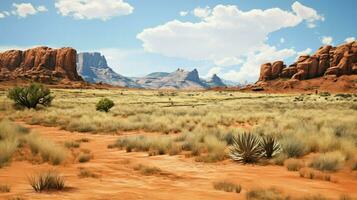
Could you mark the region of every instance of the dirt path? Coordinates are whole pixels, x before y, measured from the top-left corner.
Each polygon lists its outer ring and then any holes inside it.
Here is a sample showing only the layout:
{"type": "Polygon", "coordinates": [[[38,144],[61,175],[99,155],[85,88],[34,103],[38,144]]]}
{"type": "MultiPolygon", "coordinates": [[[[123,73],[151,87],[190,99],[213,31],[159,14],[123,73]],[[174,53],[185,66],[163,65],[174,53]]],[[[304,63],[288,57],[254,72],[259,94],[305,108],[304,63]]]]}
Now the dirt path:
{"type": "Polygon", "coordinates": [[[310,194],[321,194],[336,199],[342,194],[348,194],[353,197],[357,197],[357,173],[343,172],[331,175],[337,177],[338,183],[300,178],[297,172],[289,172],[284,167],[272,166],[262,166],[242,165],[228,161],[212,164],[194,162],[192,159],[188,159],[183,156],[170,156],[166,155],[150,157],[145,153],[128,153],[114,149],[108,149],[107,145],[112,143],[120,136],[73,133],[53,128],[34,125],[35,126],[25,125],[42,135],[58,142],[83,138],[89,138],[90,142],[81,144],[81,149],[90,149],[94,156],[88,163],[74,163],[56,167],[46,164],[36,165],[23,161],[12,162],[10,166],[0,169],[0,183],[5,183],[11,185],[11,193],[0,193],[0,199],[7,199],[16,195],[28,199],[49,199],[53,200],[74,199],[89,199],[93,200],[118,199],[132,200],[143,199],[168,199],[172,200],[193,199],[203,199],[207,200],[214,199],[244,199],[247,189],[258,187],[276,187],[294,196],[298,196],[310,194]],[[27,176],[35,172],[46,169],[55,169],[63,174],[70,189],[63,192],[41,193],[35,193],[28,184],[27,176]],[[213,190],[212,182],[227,180],[242,185],[243,191],[239,194],[213,190]],[[132,168],[139,164],[158,167],[165,173],[158,175],[145,176],[132,168]],[[99,175],[99,178],[78,178],[79,167],[85,168],[99,175]]]}

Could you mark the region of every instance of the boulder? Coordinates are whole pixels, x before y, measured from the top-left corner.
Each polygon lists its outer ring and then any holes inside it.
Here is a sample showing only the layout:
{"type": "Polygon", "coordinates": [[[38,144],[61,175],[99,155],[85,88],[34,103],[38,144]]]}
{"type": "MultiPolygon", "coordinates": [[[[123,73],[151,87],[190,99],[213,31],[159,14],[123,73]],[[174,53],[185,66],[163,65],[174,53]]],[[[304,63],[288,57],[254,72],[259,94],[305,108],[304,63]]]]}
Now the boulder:
{"type": "Polygon", "coordinates": [[[262,81],[271,80],[272,76],[272,67],[271,63],[266,63],[262,65],[261,64],[260,73],[259,81],[262,81]]]}
{"type": "Polygon", "coordinates": [[[272,65],[271,74],[271,78],[273,79],[275,79],[281,76],[279,75],[281,74],[284,67],[284,65],[283,61],[277,61],[273,63],[272,65]]]}

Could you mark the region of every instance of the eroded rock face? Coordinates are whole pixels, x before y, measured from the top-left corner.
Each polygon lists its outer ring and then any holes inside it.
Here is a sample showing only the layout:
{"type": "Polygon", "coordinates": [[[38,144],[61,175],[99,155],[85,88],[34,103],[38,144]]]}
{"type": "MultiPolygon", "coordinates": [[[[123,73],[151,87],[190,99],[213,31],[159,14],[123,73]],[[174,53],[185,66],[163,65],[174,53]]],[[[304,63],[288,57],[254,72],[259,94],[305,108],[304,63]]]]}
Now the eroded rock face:
{"type": "Polygon", "coordinates": [[[337,47],[333,47],[329,45],[325,46],[319,48],[316,53],[310,56],[308,55],[303,55],[299,57],[297,61],[293,64],[286,68],[282,61],[277,61],[272,64],[270,63],[266,63],[261,66],[259,81],[264,81],[271,80],[279,78],[289,78],[298,80],[302,80],[309,79],[326,75],[333,75],[337,76],[353,74],[357,74],[357,41],[352,42],[344,44],[337,47]]]}
{"type": "Polygon", "coordinates": [[[82,78],[78,74],[76,68],[76,50],[72,48],[68,48],[54,49],[47,47],[36,47],[38,48],[29,49],[24,51],[16,50],[11,50],[0,53],[0,79],[4,80],[9,80],[21,78],[30,79],[35,81],[44,82],[59,81],[63,79],[71,81],[82,81],[82,78]]]}

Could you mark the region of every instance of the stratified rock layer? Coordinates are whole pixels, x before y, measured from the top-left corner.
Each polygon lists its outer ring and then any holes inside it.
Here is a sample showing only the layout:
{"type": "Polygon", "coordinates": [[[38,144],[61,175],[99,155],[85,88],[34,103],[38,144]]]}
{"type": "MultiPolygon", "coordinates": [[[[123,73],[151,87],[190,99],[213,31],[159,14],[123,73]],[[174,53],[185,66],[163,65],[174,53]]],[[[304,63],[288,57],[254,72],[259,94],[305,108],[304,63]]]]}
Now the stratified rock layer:
{"type": "Polygon", "coordinates": [[[300,56],[296,62],[292,64],[287,68],[282,61],[277,61],[272,64],[268,63],[261,65],[259,80],[257,81],[264,81],[273,80],[279,78],[289,78],[299,80],[303,80],[310,79],[327,75],[333,75],[337,76],[346,75],[357,74],[357,41],[344,44],[337,47],[333,47],[329,45],[325,46],[319,48],[317,52],[311,56],[307,55],[300,56]]]}
{"type": "Polygon", "coordinates": [[[72,48],[68,48],[54,49],[47,47],[36,47],[38,48],[29,49],[24,51],[18,50],[11,50],[0,53],[0,80],[13,80],[21,78],[41,82],[46,82],[59,81],[64,79],[70,81],[82,81],[82,78],[78,74],[76,68],[76,50],[72,48]]]}

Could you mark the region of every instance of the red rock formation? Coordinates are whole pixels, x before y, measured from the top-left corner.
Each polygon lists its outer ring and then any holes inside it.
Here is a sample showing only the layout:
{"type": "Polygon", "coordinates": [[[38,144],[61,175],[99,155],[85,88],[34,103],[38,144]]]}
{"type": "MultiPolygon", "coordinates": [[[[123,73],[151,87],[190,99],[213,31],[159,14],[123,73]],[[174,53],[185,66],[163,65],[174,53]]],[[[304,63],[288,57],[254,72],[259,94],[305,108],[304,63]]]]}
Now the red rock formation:
{"type": "Polygon", "coordinates": [[[82,81],[82,78],[78,74],[76,68],[76,50],[72,48],[68,48],[54,49],[46,47],[36,47],[38,48],[29,49],[25,51],[15,50],[7,51],[0,53],[0,80],[9,80],[21,78],[26,79],[30,79],[35,81],[44,82],[48,82],[64,80],[73,81],[82,81]]]}
{"type": "Polygon", "coordinates": [[[286,68],[282,61],[278,61],[273,63],[266,63],[261,66],[260,76],[258,81],[262,81],[273,80],[279,78],[290,78],[298,80],[302,80],[314,78],[319,77],[326,75],[332,75],[339,76],[344,75],[357,74],[357,41],[352,42],[344,44],[337,47],[333,47],[329,45],[325,46],[319,48],[316,53],[311,56],[307,55],[300,56],[297,61],[293,64],[286,68]]]}

